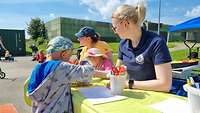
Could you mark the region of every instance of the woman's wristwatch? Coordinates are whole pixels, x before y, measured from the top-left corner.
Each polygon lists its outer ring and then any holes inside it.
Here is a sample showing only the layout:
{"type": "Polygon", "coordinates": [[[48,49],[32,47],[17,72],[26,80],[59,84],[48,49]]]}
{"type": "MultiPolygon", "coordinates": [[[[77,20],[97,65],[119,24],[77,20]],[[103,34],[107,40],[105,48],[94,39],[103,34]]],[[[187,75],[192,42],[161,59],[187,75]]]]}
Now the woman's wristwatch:
{"type": "Polygon", "coordinates": [[[133,89],[134,81],[135,80],[129,80],[128,85],[129,83],[129,89],[133,89]]]}

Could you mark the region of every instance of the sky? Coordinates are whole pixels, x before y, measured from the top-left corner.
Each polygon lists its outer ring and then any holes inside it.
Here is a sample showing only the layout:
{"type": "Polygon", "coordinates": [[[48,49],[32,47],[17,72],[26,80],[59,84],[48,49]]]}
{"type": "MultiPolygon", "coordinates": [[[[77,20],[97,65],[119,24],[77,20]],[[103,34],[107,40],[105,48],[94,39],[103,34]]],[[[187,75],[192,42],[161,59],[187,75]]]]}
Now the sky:
{"type": "MultiPolygon", "coordinates": [[[[58,17],[66,17],[82,19],[99,21],[106,22],[111,22],[110,18],[113,10],[117,7],[122,4],[136,4],[139,0],[0,0],[0,29],[26,29],[28,24],[32,18],[38,17],[45,22],[54,19],[58,17]]],[[[174,25],[182,22],[192,18],[200,16],[200,0],[161,0],[161,22],[167,24],[174,25]]],[[[153,22],[158,22],[158,0],[146,0],[147,14],[145,20],[153,22]]]]}

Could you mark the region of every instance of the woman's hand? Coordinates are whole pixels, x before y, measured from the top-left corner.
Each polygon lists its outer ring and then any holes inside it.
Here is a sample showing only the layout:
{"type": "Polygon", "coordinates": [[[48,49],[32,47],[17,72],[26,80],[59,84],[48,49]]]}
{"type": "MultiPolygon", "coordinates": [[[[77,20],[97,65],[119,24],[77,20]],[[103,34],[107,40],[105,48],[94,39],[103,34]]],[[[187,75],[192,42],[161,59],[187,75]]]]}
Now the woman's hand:
{"type": "Polygon", "coordinates": [[[123,62],[122,60],[118,59],[117,60],[115,67],[116,65],[116,67],[121,65],[123,62]]]}
{"type": "Polygon", "coordinates": [[[124,86],[127,90],[129,87],[129,85],[128,80],[125,80],[124,86]]]}

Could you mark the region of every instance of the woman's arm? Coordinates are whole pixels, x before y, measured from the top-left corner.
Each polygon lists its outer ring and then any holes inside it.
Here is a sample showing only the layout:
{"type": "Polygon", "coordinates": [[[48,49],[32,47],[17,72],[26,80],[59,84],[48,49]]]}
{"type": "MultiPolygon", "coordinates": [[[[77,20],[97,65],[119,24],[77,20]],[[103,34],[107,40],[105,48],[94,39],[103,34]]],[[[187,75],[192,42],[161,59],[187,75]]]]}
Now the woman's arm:
{"type": "MultiPolygon", "coordinates": [[[[170,88],[171,88],[172,80],[172,74],[171,63],[165,63],[163,64],[155,65],[156,78],[155,80],[139,81],[134,81],[133,89],[134,88],[135,88],[147,90],[161,91],[165,92],[169,92],[170,88]]],[[[128,82],[126,82],[126,87],[128,87],[128,82]]]]}

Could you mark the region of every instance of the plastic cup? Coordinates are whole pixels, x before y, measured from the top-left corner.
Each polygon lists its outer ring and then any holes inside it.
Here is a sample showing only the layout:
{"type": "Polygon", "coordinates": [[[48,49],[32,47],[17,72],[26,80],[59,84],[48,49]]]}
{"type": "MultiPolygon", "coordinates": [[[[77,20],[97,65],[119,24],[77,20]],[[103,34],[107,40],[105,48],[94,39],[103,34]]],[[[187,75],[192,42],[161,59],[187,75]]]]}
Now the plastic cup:
{"type": "Polygon", "coordinates": [[[186,84],[186,85],[183,86],[184,90],[187,91],[188,95],[188,100],[191,112],[192,113],[200,113],[200,89],[198,89],[186,84]]]}
{"type": "Polygon", "coordinates": [[[114,75],[110,77],[110,89],[112,93],[112,94],[117,95],[119,95],[123,93],[123,90],[125,86],[125,82],[126,78],[125,76],[114,76],[114,75]]]}

